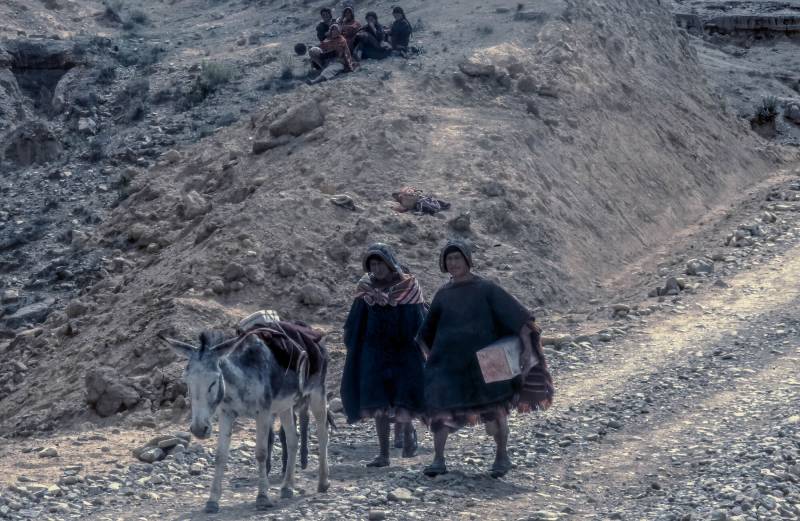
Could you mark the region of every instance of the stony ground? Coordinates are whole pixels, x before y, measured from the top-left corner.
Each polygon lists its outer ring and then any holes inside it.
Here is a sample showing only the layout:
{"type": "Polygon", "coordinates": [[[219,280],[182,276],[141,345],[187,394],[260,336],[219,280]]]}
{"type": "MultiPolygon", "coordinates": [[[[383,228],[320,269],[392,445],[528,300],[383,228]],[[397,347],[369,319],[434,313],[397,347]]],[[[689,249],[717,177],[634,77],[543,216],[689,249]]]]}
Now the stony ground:
{"type": "Polygon", "coordinates": [[[456,434],[449,452],[450,474],[431,480],[419,472],[431,456],[431,436],[423,433],[421,454],[407,461],[396,457],[389,469],[364,469],[375,449],[370,425],[345,426],[341,418],[330,448],[333,484],[329,494],[315,493],[313,449],[310,468],[299,473],[298,494],[267,512],[255,511],[254,429],[245,421],[236,433],[219,515],[202,514],[213,463],[213,441],[181,443],[165,460],[149,464],[135,460],[130,451],[160,433],[174,434],[186,426],[186,417],[160,418],[156,429],[146,423],[103,428],[87,424],[77,431],[5,443],[0,446],[0,516],[12,519],[401,519],[655,519],[767,520],[800,518],[800,317],[800,171],[755,189],[742,205],[683,239],[670,258],[657,263],[662,280],[675,275],[683,290],[674,295],[609,304],[594,303],[595,312],[544,317],[549,356],[558,388],[556,405],[543,415],[512,417],[512,457],[517,467],[504,479],[494,480],[486,474],[492,460],[492,444],[479,427],[456,434]],[[693,276],[684,275],[688,255],[711,262],[714,271],[693,276]],[[735,231],[739,247],[724,244],[735,231]]]}

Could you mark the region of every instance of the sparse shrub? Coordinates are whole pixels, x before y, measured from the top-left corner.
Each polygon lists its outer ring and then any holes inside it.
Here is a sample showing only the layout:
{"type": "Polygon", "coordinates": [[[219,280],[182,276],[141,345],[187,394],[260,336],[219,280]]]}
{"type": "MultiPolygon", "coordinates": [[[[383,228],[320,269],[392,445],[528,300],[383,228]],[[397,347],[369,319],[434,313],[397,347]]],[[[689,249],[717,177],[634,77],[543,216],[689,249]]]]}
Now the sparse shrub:
{"type": "Polygon", "coordinates": [[[425,29],[425,25],[422,19],[418,18],[416,22],[412,27],[412,28],[415,33],[423,32],[425,29]]]}
{"type": "Polygon", "coordinates": [[[228,65],[224,64],[209,62],[204,62],[200,74],[197,76],[190,89],[186,94],[185,101],[181,103],[179,108],[186,109],[195,104],[200,103],[221,86],[229,82],[234,77],[234,69],[228,65]]]}
{"type": "Polygon", "coordinates": [[[145,46],[133,48],[123,46],[118,51],[116,55],[117,59],[122,66],[139,66],[144,67],[155,64],[159,61],[163,48],[154,46],[145,46]]]}
{"type": "Polygon", "coordinates": [[[477,32],[484,35],[491,35],[494,31],[492,26],[488,25],[482,25],[477,28],[477,32]]]}
{"type": "Polygon", "coordinates": [[[137,9],[130,12],[129,20],[136,24],[143,25],[147,24],[149,20],[147,14],[141,10],[137,9]]]}
{"type": "Polygon", "coordinates": [[[172,88],[164,88],[155,92],[152,97],[152,102],[156,104],[161,104],[166,102],[172,100],[174,96],[174,92],[172,88]]]}
{"type": "Polygon", "coordinates": [[[124,102],[124,101],[136,98],[146,99],[149,93],[150,84],[148,80],[144,78],[138,78],[132,80],[126,84],[121,94],[120,100],[124,102]]]}
{"type": "Polygon", "coordinates": [[[103,85],[107,85],[112,84],[116,77],[116,70],[113,66],[107,65],[108,66],[103,66],[98,70],[96,78],[97,83],[103,85]]]}
{"type": "Polygon", "coordinates": [[[755,116],[756,121],[761,124],[774,121],[778,113],[778,99],[774,96],[764,96],[756,107],[755,116]]]}

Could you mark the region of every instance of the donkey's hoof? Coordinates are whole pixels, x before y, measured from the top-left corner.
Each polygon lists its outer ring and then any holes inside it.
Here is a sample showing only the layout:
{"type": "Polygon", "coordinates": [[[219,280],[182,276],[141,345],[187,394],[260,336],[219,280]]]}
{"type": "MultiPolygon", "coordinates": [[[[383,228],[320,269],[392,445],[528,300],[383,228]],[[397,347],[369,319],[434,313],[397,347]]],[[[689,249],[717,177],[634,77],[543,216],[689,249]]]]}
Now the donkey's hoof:
{"type": "Polygon", "coordinates": [[[294,496],[294,492],[292,488],[282,487],[281,490],[281,498],[285,499],[289,499],[293,497],[294,496]]]}
{"type": "Polygon", "coordinates": [[[321,483],[319,483],[318,486],[317,491],[320,493],[325,493],[329,490],[330,486],[330,482],[325,481],[327,482],[321,483]]]}
{"type": "Polygon", "coordinates": [[[273,503],[272,502],[267,495],[258,495],[256,499],[256,506],[257,510],[265,510],[269,509],[273,507],[273,503]]]}
{"type": "Polygon", "coordinates": [[[208,501],[205,506],[204,511],[205,513],[209,513],[213,514],[219,512],[219,506],[218,502],[214,501],[208,501]]]}

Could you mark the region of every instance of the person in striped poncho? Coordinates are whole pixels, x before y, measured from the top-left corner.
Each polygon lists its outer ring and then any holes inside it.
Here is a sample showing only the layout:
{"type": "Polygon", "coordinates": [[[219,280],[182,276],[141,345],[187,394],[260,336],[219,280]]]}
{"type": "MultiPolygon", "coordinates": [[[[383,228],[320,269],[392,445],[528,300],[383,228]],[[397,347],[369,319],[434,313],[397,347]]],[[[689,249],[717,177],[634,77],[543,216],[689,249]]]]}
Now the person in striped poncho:
{"type": "Polygon", "coordinates": [[[348,422],[354,423],[367,418],[374,418],[380,449],[379,455],[367,466],[382,467],[390,465],[389,444],[391,422],[402,424],[403,440],[403,457],[412,457],[417,449],[416,434],[411,423],[414,418],[421,418],[424,412],[424,358],[415,341],[415,336],[424,319],[426,310],[423,294],[415,277],[399,263],[392,249],[385,244],[377,243],[369,247],[363,257],[364,275],[358,283],[353,304],[344,327],[344,340],[347,352],[341,386],[341,395],[348,422]]]}

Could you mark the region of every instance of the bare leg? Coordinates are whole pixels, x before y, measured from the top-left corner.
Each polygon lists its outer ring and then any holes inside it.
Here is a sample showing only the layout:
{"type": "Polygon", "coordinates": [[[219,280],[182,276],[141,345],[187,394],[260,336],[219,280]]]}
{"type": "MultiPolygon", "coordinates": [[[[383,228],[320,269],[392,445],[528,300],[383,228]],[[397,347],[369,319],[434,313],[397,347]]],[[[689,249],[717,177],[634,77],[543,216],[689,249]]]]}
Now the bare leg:
{"type": "Polygon", "coordinates": [[[272,413],[268,411],[259,414],[256,420],[256,458],[259,477],[258,482],[258,493],[256,501],[256,506],[259,510],[271,507],[272,503],[269,497],[269,485],[267,464],[267,460],[270,454],[267,447],[268,443],[268,439],[272,433],[272,413]]]}
{"type": "Polygon", "coordinates": [[[394,447],[399,449],[403,448],[404,444],[403,434],[402,423],[396,422],[394,430],[394,447]]]}
{"type": "Polygon", "coordinates": [[[297,452],[298,438],[294,418],[294,410],[290,408],[279,415],[285,432],[287,444],[287,465],[283,483],[281,489],[281,498],[290,498],[293,496],[294,478],[297,452]]]}
{"type": "Polygon", "coordinates": [[[317,427],[319,458],[319,469],[318,492],[322,493],[327,492],[330,486],[329,479],[329,472],[327,455],[328,439],[328,427],[327,400],[324,391],[318,394],[312,394],[310,406],[316,422],[317,427]]]}
{"type": "Polygon", "coordinates": [[[389,466],[390,462],[389,453],[390,423],[388,418],[384,416],[377,416],[375,419],[376,428],[380,451],[378,456],[371,462],[366,465],[369,467],[384,467],[389,466]]]}
{"type": "Polygon", "coordinates": [[[447,427],[443,426],[434,431],[434,459],[431,465],[425,468],[423,472],[427,475],[432,477],[447,472],[444,453],[449,431],[447,427]]]}
{"type": "Polygon", "coordinates": [[[221,494],[222,480],[228,458],[234,418],[227,414],[222,414],[220,418],[219,436],[218,441],[214,476],[211,487],[209,499],[204,510],[209,513],[214,513],[219,511],[219,501],[221,494]]]}
{"type": "Polygon", "coordinates": [[[495,461],[491,469],[490,474],[496,478],[504,476],[511,468],[511,462],[507,452],[507,448],[509,432],[507,416],[503,415],[495,420],[486,424],[486,429],[487,433],[493,436],[496,444],[496,454],[495,461]]]}
{"type": "Polygon", "coordinates": [[[417,439],[416,432],[413,425],[413,422],[402,423],[403,439],[403,447],[402,458],[408,458],[416,456],[417,446],[417,439]]]}

